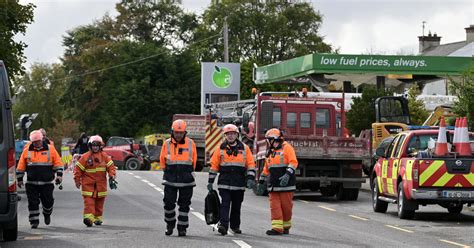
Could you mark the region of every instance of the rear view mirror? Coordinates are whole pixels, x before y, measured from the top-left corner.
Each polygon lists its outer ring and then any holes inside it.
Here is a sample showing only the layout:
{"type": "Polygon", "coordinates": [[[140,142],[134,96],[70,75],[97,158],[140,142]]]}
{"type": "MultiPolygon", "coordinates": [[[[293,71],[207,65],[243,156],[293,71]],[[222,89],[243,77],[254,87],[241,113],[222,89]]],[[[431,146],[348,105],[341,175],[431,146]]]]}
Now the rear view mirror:
{"type": "Polygon", "coordinates": [[[385,149],[382,147],[380,147],[376,149],[376,155],[379,157],[385,157],[385,149]]]}

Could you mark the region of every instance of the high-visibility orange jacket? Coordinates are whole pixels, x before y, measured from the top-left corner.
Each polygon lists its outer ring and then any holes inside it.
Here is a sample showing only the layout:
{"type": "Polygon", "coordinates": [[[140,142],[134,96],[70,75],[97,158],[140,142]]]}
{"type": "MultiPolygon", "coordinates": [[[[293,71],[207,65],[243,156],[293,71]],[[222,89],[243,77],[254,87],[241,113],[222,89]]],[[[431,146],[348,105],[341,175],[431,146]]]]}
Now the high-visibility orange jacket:
{"type": "Polygon", "coordinates": [[[163,184],[176,187],[182,187],[195,186],[195,181],[192,173],[195,169],[197,160],[197,152],[195,143],[189,138],[185,138],[184,142],[178,144],[172,137],[164,142],[160,155],[160,163],[161,167],[164,172],[163,179],[163,184]]]}
{"type": "Polygon", "coordinates": [[[268,191],[292,191],[296,190],[296,180],[295,173],[298,166],[298,163],[294,149],[289,143],[285,142],[284,141],[280,149],[274,151],[270,156],[266,158],[264,167],[262,175],[260,180],[265,179],[265,177],[269,176],[269,182],[268,191]],[[291,176],[288,184],[284,187],[280,186],[280,179],[287,171],[291,171],[291,176]]]}
{"type": "Polygon", "coordinates": [[[96,153],[89,151],[81,156],[79,160],[76,164],[74,171],[74,179],[76,184],[82,184],[82,195],[86,197],[105,197],[107,194],[107,178],[106,174],[108,173],[109,177],[112,177],[116,175],[116,170],[115,166],[113,162],[106,152],[101,151],[96,153]]]}
{"type": "Polygon", "coordinates": [[[54,173],[56,172],[58,176],[62,176],[63,169],[63,165],[60,157],[58,153],[54,147],[43,142],[43,147],[39,150],[35,148],[33,144],[27,145],[23,151],[18,163],[17,170],[17,178],[21,182],[26,171],[27,175],[27,181],[26,183],[38,185],[50,184],[53,183],[54,177],[54,173]]]}
{"type": "Polygon", "coordinates": [[[209,183],[213,183],[218,172],[220,173],[218,181],[218,189],[241,190],[245,190],[247,176],[254,180],[255,176],[255,165],[251,151],[249,147],[238,140],[235,149],[236,153],[235,154],[225,142],[213,153],[210,163],[212,164],[209,173],[209,183]]]}

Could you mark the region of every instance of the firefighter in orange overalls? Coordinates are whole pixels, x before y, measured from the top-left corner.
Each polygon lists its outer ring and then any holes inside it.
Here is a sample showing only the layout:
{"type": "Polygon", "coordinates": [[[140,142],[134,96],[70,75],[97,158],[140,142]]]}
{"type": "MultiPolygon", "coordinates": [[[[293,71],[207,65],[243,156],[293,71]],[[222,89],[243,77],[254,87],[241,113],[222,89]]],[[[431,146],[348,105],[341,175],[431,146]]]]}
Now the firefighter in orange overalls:
{"type": "Polygon", "coordinates": [[[30,133],[30,142],[23,151],[18,163],[17,170],[17,175],[18,185],[20,188],[24,185],[23,180],[24,174],[27,173],[26,189],[26,193],[28,200],[29,220],[32,228],[37,228],[39,224],[39,217],[40,213],[39,208],[40,200],[43,208],[44,221],[46,225],[50,224],[54,201],[53,195],[54,185],[54,180],[58,184],[62,183],[63,167],[61,159],[59,155],[52,145],[48,145],[43,139],[42,133],[38,130],[35,130],[30,133]],[[54,174],[54,173],[56,173],[56,180],[54,174]]]}
{"type": "Polygon", "coordinates": [[[238,127],[232,124],[228,124],[223,127],[223,132],[225,140],[213,154],[210,162],[211,166],[209,171],[208,188],[209,192],[213,190],[213,184],[218,173],[219,173],[218,183],[219,194],[222,200],[220,211],[220,219],[218,227],[218,232],[222,235],[226,235],[229,227],[229,221],[231,230],[237,234],[241,234],[240,223],[241,206],[244,198],[245,187],[252,189],[255,181],[255,165],[250,148],[237,139],[239,132],[238,127]]]}
{"type": "Polygon", "coordinates": [[[290,144],[285,141],[281,132],[279,129],[274,128],[267,131],[265,136],[267,143],[267,149],[265,165],[257,187],[257,193],[262,194],[265,190],[265,181],[268,176],[268,186],[272,224],[272,228],[265,233],[268,235],[275,235],[288,234],[292,224],[291,219],[292,219],[293,195],[296,188],[296,180],[295,173],[298,163],[294,149],[290,144]]]}
{"type": "Polygon", "coordinates": [[[116,176],[116,169],[114,163],[106,153],[102,151],[104,143],[101,137],[97,135],[90,137],[88,144],[90,150],[81,156],[74,169],[74,180],[77,188],[80,189],[82,185],[82,193],[84,201],[83,223],[90,228],[93,224],[100,225],[103,223],[103,210],[106,194],[107,196],[107,172],[109,177],[115,180],[116,176]]]}
{"type": "Polygon", "coordinates": [[[193,188],[195,184],[194,172],[197,160],[197,155],[196,146],[192,139],[186,137],[186,123],[182,120],[176,120],[172,123],[171,138],[166,140],[162,148],[160,156],[160,164],[163,171],[164,199],[163,197],[164,207],[164,214],[166,225],[165,235],[171,235],[176,224],[176,215],[175,211],[176,201],[179,206],[179,212],[177,226],[178,236],[186,236],[186,230],[189,225],[188,215],[190,208],[191,200],[193,193],[193,188]]]}

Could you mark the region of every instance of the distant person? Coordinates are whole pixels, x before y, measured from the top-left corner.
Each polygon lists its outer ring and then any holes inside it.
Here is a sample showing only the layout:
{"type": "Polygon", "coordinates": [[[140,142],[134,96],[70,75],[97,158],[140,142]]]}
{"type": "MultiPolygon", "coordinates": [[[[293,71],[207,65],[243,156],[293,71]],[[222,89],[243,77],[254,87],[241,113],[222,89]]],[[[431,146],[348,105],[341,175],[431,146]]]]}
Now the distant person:
{"type": "Polygon", "coordinates": [[[78,139],[76,144],[73,150],[74,150],[75,153],[82,154],[86,153],[89,149],[88,148],[88,143],[89,139],[84,131],[83,133],[82,131],[80,138],[78,139]]]}
{"type": "Polygon", "coordinates": [[[39,130],[42,134],[43,135],[43,139],[48,145],[52,145],[54,148],[54,143],[48,136],[47,138],[47,134],[44,128],[40,128],[39,130]]]}
{"type": "Polygon", "coordinates": [[[48,145],[44,139],[40,130],[35,130],[30,133],[30,142],[25,148],[18,162],[17,173],[18,188],[24,186],[23,178],[26,172],[27,177],[26,186],[26,193],[28,200],[29,220],[32,229],[36,229],[39,224],[39,218],[40,212],[39,207],[40,201],[43,209],[44,221],[46,225],[50,225],[54,202],[53,193],[55,180],[57,185],[62,182],[63,171],[63,167],[61,159],[59,155],[52,145],[48,145]]]}

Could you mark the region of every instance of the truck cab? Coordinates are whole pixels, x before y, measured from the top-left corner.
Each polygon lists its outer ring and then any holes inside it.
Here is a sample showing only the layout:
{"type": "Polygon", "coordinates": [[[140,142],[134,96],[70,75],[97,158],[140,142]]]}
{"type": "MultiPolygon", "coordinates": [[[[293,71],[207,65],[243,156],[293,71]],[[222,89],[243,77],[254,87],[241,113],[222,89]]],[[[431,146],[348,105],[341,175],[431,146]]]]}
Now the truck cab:
{"type": "MultiPolygon", "coordinates": [[[[420,205],[437,204],[445,208],[451,213],[461,213],[464,204],[470,204],[474,202],[474,155],[461,157],[453,153],[441,157],[421,155],[427,153],[429,142],[437,139],[439,130],[433,129],[400,132],[386,148],[379,148],[376,152],[379,157],[371,176],[372,198],[374,212],[386,212],[388,203],[398,203],[398,216],[403,219],[412,219],[420,205]]],[[[453,130],[447,132],[448,140],[452,140],[453,130]]],[[[474,135],[470,132],[471,148],[474,140],[474,135]]]]}
{"type": "Polygon", "coordinates": [[[13,241],[17,239],[18,230],[17,211],[18,199],[17,201],[16,178],[16,172],[15,145],[13,128],[12,109],[12,103],[10,97],[10,93],[7,72],[4,64],[0,59],[0,86],[1,90],[0,97],[0,119],[2,120],[0,130],[0,214],[0,228],[2,231],[4,241],[13,241]]]}
{"type": "Polygon", "coordinates": [[[140,149],[139,144],[136,144],[133,139],[124,137],[111,136],[107,141],[103,151],[107,153],[111,158],[116,166],[120,169],[131,170],[141,170],[144,166],[143,152],[140,149]]]}

